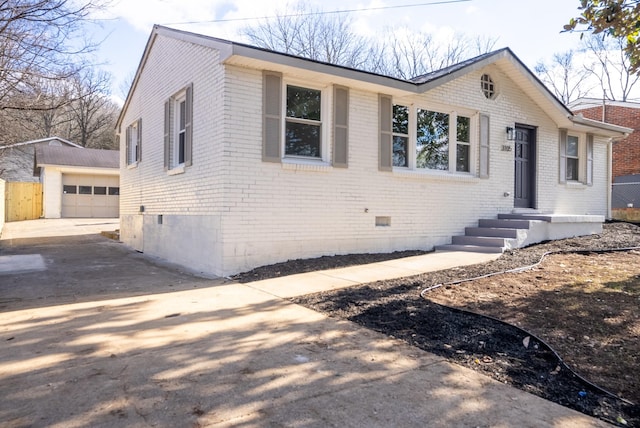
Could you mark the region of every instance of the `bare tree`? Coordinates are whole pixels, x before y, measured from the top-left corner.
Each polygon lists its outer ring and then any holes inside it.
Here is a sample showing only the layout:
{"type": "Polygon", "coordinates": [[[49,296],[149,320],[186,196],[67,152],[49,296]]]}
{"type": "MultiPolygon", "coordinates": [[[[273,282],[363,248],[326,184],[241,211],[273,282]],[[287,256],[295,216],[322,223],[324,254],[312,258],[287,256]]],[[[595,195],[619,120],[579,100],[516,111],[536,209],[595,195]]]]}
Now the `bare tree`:
{"type": "Polygon", "coordinates": [[[578,98],[585,96],[590,92],[592,88],[588,86],[588,79],[590,71],[575,64],[575,52],[571,50],[566,52],[554,54],[551,62],[547,64],[541,61],[535,66],[535,72],[542,81],[564,104],[568,104],[578,98]]]}
{"type": "Polygon", "coordinates": [[[347,15],[337,14],[328,15],[310,8],[307,3],[298,3],[293,13],[277,12],[274,18],[266,19],[255,25],[245,27],[242,32],[252,44],[268,49],[340,65],[405,79],[409,79],[456,63],[473,56],[488,52],[496,43],[495,39],[478,37],[474,39],[458,34],[447,43],[437,42],[431,34],[413,32],[405,27],[385,30],[380,39],[370,39],[359,35],[351,30],[351,21],[347,15]]]}
{"type": "Polygon", "coordinates": [[[313,9],[305,3],[298,3],[294,13],[276,12],[275,18],[266,18],[254,26],[248,26],[241,30],[242,34],[248,38],[251,43],[257,46],[276,51],[305,57],[310,59],[357,68],[365,62],[368,42],[365,38],[358,35],[349,29],[351,22],[347,15],[327,15],[313,9]]]}
{"type": "MultiPolygon", "coordinates": [[[[386,29],[384,39],[389,41],[387,45],[377,51],[379,56],[376,60],[383,65],[379,67],[383,74],[404,79],[409,79],[451,66],[472,57],[492,51],[497,39],[483,37],[471,38],[463,34],[458,33],[445,43],[437,40],[430,33],[414,32],[405,27],[386,29]]],[[[370,69],[369,71],[379,71],[370,69]]]]}
{"type": "Polygon", "coordinates": [[[33,85],[43,80],[59,80],[69,78],[85,65],[81,58],[81,54],[91,51],[94,47],[84,39],[81,30],[90,13],[99,7],[98,0],[86,0],[82,3],[69,0],[1,0],[0,5],[0,110],[9,109],[30,109],[36,106],[28,104],[29,99],[21,99],[20,95],[29,92],[33,85]]]}
{"type": "Polygon", "coordinates": [[[103,133],[107,128],[111,134],[115,121],[118,108],[109,98],[110,77],[107,73],[87,69],[80,75],[74,77],[71,83],[73,100],[68,107],[69,122],[70,127],[69,132],[70,137],[77,143],[85,147],[104,148],[113,144],[111,140],[105,142],[103,133]]]}
{"type": "Polygon", "coordinates": [[[633,73],[629,56],[625,52],[627,43],[624,39],[614,38],[605,39],[600,35],[590,35],[592,36],[583,38],[583,52],[588,53],[588,56],[593,59],[590,63],[585,64],[585,68],[596,78],[599,83],[600,87],[605,98],[613,100],[627,101],[628,97],[640,78],[640,74],[633,73]]]}

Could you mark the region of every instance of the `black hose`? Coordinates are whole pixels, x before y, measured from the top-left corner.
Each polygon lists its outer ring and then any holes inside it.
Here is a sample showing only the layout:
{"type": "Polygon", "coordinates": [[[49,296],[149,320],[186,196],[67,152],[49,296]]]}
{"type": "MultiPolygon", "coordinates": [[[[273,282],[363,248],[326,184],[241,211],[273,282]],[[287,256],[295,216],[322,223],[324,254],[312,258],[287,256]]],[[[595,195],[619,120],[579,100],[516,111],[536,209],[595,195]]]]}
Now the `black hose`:
{"type": "MultiPolygon", "coordinates": [[[[636,250],[640,250],[640,247],[628,247],[624,248],[595,249],[591,250],[558,250],[545,252],[537,263],[526,266],[487,274],[472,278],[463,279],[439,284],[423,289],[420,294],[420,297],[426,300],[425,293],[443,286],[456,285],[466,282],[472,281],[506,273],[522,272],[533,268],[541,264],[545,257],[552,254],[578,254],[601,253],[618,252],[636,250]]],[[[557,352],[549,344],[539,337],[522,328],[491,316],[464,309],[447,306],[448,305],[437,304],[449,309],[472,315],[483,317],[503,324],[514,328],[540,342],[552,352],[558,360],[560,364],[576,377],[591,387],[606,395],[630,405],[634,406],[634,403],[621,397],[591,382],[580,375],[567,365],[557,352]]]]}
{"type": "Polygon", "coordinates": [[[471,278],[467,278],[444,283],[440,283],[426,288],[421,291],[420,296],[424,298],[424,293],[444,286],[457,285],[463,283],[486,278],[507,273],[511,273],[522,272],[533,268],[541,264],[546,257],[546,256],[554,254],[580,254],[599,253],[618,252],[636,250],[640,250],[640,246],[634,247],[617,248],[601,249],[573,250],[560,250],[550,251],[543,253],[539,261],[534,264],[491,273],[471,278]]]}

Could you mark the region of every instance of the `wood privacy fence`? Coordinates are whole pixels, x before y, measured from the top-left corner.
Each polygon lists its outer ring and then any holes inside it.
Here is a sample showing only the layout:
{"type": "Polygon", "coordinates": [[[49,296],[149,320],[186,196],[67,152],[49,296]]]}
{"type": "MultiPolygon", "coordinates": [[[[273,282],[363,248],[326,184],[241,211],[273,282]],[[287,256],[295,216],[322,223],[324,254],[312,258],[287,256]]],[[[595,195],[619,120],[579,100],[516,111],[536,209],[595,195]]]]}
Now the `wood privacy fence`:
{"type": "Polygon", "coordinates": [[[42,204],[43,200],[41,183],[21,182],[6,182],[5,197],[5,221],[8,222],[35,219],[41,218],[42,213],[42,204]]]}

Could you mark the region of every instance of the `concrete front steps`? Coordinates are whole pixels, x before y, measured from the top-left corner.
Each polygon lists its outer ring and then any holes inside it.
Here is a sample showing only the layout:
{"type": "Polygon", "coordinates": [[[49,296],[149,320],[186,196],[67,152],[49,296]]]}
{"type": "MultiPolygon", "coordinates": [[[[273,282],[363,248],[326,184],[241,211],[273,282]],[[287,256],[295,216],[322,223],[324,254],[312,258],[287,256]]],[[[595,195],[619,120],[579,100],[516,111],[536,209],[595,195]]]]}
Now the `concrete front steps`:
{"type": "Polygon", "coordinates": [[[459,251],[489,253],[501,253],[509,249],[520,248],[536,243],[551,240],[601,233],[604,216],[596,215],[541,214],[537,212],[523,213],[499,214],[496,219],[480,219],[477,227],[465,227],[465,235],[459,236],[453,236],[451,244],[435,246],[435,251],[459,251]]]}

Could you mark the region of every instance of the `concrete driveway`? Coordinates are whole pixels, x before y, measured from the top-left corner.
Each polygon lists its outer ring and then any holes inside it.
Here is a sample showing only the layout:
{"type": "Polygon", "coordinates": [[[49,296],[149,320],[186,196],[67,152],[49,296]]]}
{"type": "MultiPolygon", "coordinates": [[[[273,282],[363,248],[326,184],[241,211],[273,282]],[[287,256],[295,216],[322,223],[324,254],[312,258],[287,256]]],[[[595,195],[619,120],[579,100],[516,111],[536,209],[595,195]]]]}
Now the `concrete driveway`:
{"type": "Polygon", "coordinates": [[[8,223],[0,241],[0,256],[6,264],[0,272],[0,425],[11,427],[133,427],[270,426],[313,427],[466,426],[519,427],[606,426],[602,422],[509,387],[403,343],[343,321],[337,321],[274,296],[256,284],[239,284],[219,279],[200,278],[159,263],[95,233],[117,225],[85,220],[51,222],[39,233],[42,222],[8,223]],[[78,231],[84,227],[82,234],[68,235],[63,230],[78,231]]]}

